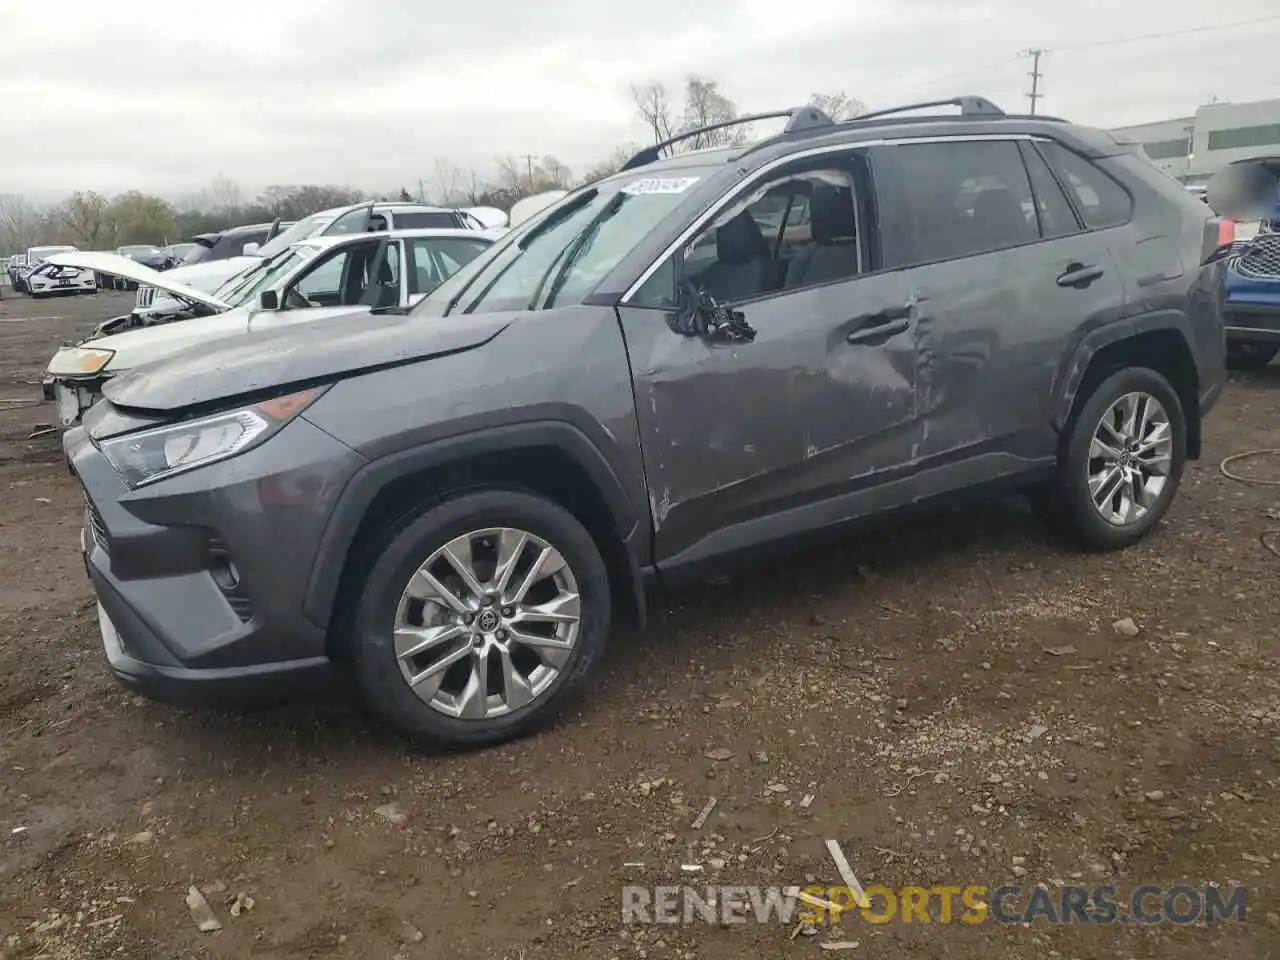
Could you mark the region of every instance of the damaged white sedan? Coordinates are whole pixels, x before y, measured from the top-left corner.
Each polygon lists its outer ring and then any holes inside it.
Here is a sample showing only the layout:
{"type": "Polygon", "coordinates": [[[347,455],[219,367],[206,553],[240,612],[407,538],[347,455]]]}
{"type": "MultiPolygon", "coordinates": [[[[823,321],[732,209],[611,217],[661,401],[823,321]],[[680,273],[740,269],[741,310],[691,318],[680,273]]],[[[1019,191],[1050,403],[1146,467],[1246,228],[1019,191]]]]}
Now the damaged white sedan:
{"type": "Polygon", "coordinates": [[[479,231],[462,229],[421,229],[315,237],[292,245],[234,277],[210,295],[118,255],[76,252],[54,255],[52,262],[120,277],[163,290],[182,303],[183,310],[160,324],[132,314],[133,326],[107,335],[96,335],[62,346],[50,361],[44,383],[45,398],[56,401],[62,425],[71,426],[100,398],[104,381],[126,371],[160,361],[187,348],[266,328],[314,320],[355,310],[386,312],[412,307],[433,288],[484,251],[495,239],[479,231]]]}

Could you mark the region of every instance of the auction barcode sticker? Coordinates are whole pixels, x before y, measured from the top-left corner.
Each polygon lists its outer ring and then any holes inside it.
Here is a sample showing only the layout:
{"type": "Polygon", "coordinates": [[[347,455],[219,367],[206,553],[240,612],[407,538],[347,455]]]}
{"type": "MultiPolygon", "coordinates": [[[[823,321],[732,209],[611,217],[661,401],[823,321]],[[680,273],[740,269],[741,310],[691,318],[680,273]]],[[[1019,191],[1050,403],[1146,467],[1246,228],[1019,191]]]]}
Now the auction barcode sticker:
{"type": "Polygon", "coordinates": [[[633,181],[621,188],[621,192],[634,195],[651,194],[678,194],[684,192],[699,181],[700,177],[684,177],[682,178],[650,178],[633,181]]]}

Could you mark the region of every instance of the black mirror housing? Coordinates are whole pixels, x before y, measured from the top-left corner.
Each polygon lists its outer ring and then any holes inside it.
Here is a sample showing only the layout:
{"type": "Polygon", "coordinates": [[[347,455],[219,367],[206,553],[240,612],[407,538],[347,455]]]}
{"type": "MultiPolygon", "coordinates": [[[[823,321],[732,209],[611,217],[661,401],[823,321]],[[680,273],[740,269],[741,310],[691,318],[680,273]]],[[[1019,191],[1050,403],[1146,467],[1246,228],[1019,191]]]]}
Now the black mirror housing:
{"type": "Polygon", "coordinates": [[[276,290],[264,290],[259,295],[259,305],[263,311],[274,311],[279,309],[279,296],[276,290]]]}

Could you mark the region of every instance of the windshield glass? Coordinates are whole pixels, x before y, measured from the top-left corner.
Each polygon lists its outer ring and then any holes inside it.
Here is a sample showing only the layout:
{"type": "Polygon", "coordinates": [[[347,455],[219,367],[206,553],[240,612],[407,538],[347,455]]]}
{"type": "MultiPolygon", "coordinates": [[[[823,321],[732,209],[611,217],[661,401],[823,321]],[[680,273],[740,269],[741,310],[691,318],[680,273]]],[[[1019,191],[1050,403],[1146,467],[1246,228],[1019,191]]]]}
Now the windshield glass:
{"type": "Polygon", "coordinates": [[[611,180],[574,192],[521,225],[431,293],[421,304],[424,313],[436,315],[451,312],[494,312],[544,308],[581,302],[598,283],[681,204],[695,194],[698,183],[722,167],[682,167],[661,176],[637,171],[634,176],[611,180]]]}
{"type": "Polygon", "coordinates": [[[143,255],[158,254],[161,252],[159,248],[151,245],[128,245],[119,248],[117,252],[125,256],[136,255],[143,255]]]}
{"type": "Polygon", "coordinates": [[[285,250],[293,244],[322,233],[336,217],[331,213],[317,213],[300,220],[288,229],[282,232],[260,248],[255,255],[262,257],[271,257],[285,250]]]}
{"type": "Polygon", "coordinates": [[[320,248],[310,245],[297,245],[271,258],[265,259],[230,278],[213,294],[216,298],[234,307],[245,303],[261,290],[266,289],[316,255],[320,248]]]}
{"type": "Polygon", "coordinates": [[[44,246],[29,248],[28,255],[29,260],[42,260],[55,253],[69,252],[73,252],[76,248],[72,246],[44,246]]]}

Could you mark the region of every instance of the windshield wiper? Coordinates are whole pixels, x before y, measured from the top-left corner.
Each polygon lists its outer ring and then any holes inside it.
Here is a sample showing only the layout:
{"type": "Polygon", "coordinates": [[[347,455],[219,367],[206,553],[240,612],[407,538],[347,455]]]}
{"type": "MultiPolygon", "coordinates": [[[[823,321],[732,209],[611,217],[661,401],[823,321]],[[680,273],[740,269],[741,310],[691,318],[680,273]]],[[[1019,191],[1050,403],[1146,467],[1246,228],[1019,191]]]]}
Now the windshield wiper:
{"type": "MultiPolygon", "coordinates": [[[[605,207],[568,246],[562,258],[563,262],[556,273],[543,304],[543,309],[549,309],[567,281],[574,266],[589,249],[598,235],[600,227],[617,213],[628,195],[619,191],[605,207]]],[[[533,309],[537,303],[544,283],[555,268],[555,263],[539,283],[528,309],[533,309]]]]}
{"type": "Polygon", "coordinates": [[[578,195],[573,201],[563,206],[534,227],[516,243],[520,250],[527,249],[529,242],[544,234],[587,205],[598,196],[598,188],[591,188],[578,195]]]}

